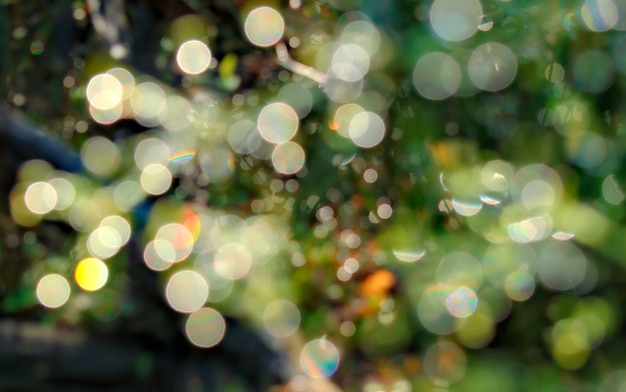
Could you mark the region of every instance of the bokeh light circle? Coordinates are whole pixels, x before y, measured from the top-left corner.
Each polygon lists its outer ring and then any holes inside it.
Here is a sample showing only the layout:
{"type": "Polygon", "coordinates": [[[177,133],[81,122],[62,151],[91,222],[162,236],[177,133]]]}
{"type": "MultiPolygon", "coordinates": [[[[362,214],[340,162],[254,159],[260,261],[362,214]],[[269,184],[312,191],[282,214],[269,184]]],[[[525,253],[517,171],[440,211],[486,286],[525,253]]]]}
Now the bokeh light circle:
{"type": "Polygon", "coordinates": [[[260,47],[269,47],[279,42],[283,35],[285,26],[284,20],[281,14],[273,8],[267,6],[264,6],[253,9],[248,15],[244,23],[244,28],[245,34],[248,39],[253,44],[260,47]]]}
{"type": "Polygon", "coordinates": [[[370,58],[368,53],[361,46],[354,44],[344,44],[337,48],[332,58],[332,64],[331,66],[336,76],[340,79],[347,82],[355,82],[363,78],[368,72],[370,64],[370,58]]]}
{"type": "Polygon", "coordinates": [[[505,281],[505,290],[510,299],[517,301],[524,301],[530,298],[533,294],[535,290],[535,281],[531,275],[522,271],[517,271],[510,274],[505,281]]]}
{"type": "Polygon", "coordinates": [[[50,308],[57,308],[65,304],[69,298],[71,290],[68,282],[66,278],[58,274],[48,274],[40,279],[36,288],[36,293],[38,301],[44,306],[50,308]]]}
{"type": "Polygon", "coordinates": [[[447,335],[457,330],[461,325],[456,317],[448,311],[447,301],[448,297],[453,293],[456,287],[450,285],[440,284],[434,284],[428,286],[418,302],[417,311],[419,319],[423,326],[429,331],[435,334],[442,335],[447,335]]]}
{"type": "Polygon", "coordinates": [[[509,86],[516,77],[518,65],[516,56],[511,49],[501,43],[493,42],[489,42],[479,46],[473,51],[468,63],[468,74],[473,84],[478,88],[487,91],[493,92],[501,90],[509,86]]]}
{"type": "Polygon", "coordinates": [[[365,111],[357,114],[353,117],[348,128],[349,137],[357,147],[370,148],[377,146],[383,139],[385,134],[385,124],[382,118],[378,115],[372,112],[365,111]]]}
{"type": "Polygon", "coordinates": [[[413,73],[413,83],[418,92],[424,97],[431,100],[441,100],[449,97],[455,93],[460,85],[462,77],[461,70],[455,59],[445,53],[437,52],[432,52],[420,58],[415,67],[413,73]]]}
{"type": "Polygon", "coordinates": [[[214,267],[216,272],[222,277],[229,280],[237,280],[246,276],[250,270],[252,263],[252,257],[248,249],[239,243],[232,242],[223,245],[217,250],[214,261],[214,267]]]}
{"type": "Polygon", "coordinates": [[[262,137],[268,142],[277,144],[286,142],[295,136],[299,123],[299,119],[298,115],[292,107],[282,102],[270,103],[262,109],[257,120],[257,126],[262,137]]]}
{"type": "Polygon", "coordinates": [[[209,292],[209,286],[205,278],[197,272],[190,270],[185,270],[177,272],[170,277],[166,285],[165,292],[168,304],[175,310],[182,313],[189,313],[194,312],[202,307],[208,298],[209,292]]]}
{"type": "Polygon", "coordinates": [[[573,71],[573,75],[576,87],[585,92],[590,93],[600,93],[605,91],[614,83],[616,76],[616,68],[615,63],[609,54],[598,50],[587,50],[578,55],[574,61],[573,71]]]}
{"type": "Polygon", "coordinates": [[[210,308],[201,308],[189,315],[185,324],[185,335],[190,342],[197,347],[206,348],[213,347],[220,343],[224,336],[226,331],[226,323],[224,318],[217,310],[210,308]]]}
{"type": "Polygon", "coordinates": [[[192,75],[196,75],[202,73],[208,68],[211,61],[212,55],[210,50],[204,42],[197,40],[189,40],[180,45],[177,52],[176,57],[177,64],[183,72],[192,75]]]}
{"type": "Polygon", "coordinates": [[[274,168],[279,174],[289,175],[297,173],[304,167],[305,159],[305,153],[303,148],[298,144],[294,142],[287,142],[277,145],[273,150],[271,158],[274,168]]]}
{"type": "Polygon", "coordinates": [[[340,359],[340,355],[338,350],[334,344],[329,341],[324,337],[313,340],[307,343],[302,350],[300,358],[300,362],[303,370],[309,377],[316,378],[327,378],[334,374],[339,365],[340,359]]]}
{"type": "Polygon", "coordinates": [[[542,250],[539,256],[537,270],[538,277],[545,286],[551,289],[560,291],[572,289],[582,282],[587,270],[587,259],[581,250],[573,244],[568,242],[560,242],[548,246],[542,250]]]}
{"type": "Polygon", "coordinates": [[[287,337],[296,332],[300,324],[300,312],[297,306],[293,303],[287,300],[279,299],[268,304],[263,313],[263,322],[266,329],[271,335],[282,338],[287,337]]]}
{"type": "Polygon", "coordinates": [[[585,25],[589,30],[597,32],[602,32],[610,30],[615,27],[620,16],[618,12],[618,8],[613,0],[586,0],[582,6],[580,11],[582,19],[585,25]]]}
{"type": "Polygon", "coordinates": [[[111,176],[118,167],[121,161],[121,154],[117,145],[110,140],[101,136],[95,136],[86,140],[80,150],[81,159],[88,170],[93,173],[100,176],[111,176]]]}
{"type": "Polygon", "coordinates": [[[480,1],[476,0],[465,0],[461,1],[453,0],[435,0],[430,9],[430,21],[433,29],[436,34],[445,40],[452,41],[462,41],[467,39],[474,35],[478,29],[483,13],[480,1]]]}
{"type": "Polygon", "coordinates": [[[35,214],[45,214],[52,211],[57,203],[58,197],[57,193],[54,187],[47,182],[39,181],[29,185],[24,195],[24,201],[28,209],[35,214]]]}
{"type": "Polygon", "coordinates": [[[453,316],[460,318],[465,318],[471,316],[475,311],[478,304],[478,298],[474,290],[463,286],[449,294],[446,299],[446,307],[453,316]]]}
{"type": "Polygon", "coordinates": [[[172,175],[169,169],[164,165],[155,163],[147,166],[142,170],[140,181],[142,187],[146,193],[153,195],[160,195],[166,192],[170,187],[172,183],[172,175]]]}
{"type": "Polygon", "coordinates": [[[467,364],[467,359],[463,350],[453,343],[444,341],[432,345],[428,350],[424,358],[424,370],[429,378],[434,381],[444,382],[449,384],[453,384],[460,381],[465,375],[467,364]]]}
{"type": "Polygon", "coordinates": [[[98,74],[90,79],[86,89],[86,96],[91,105],[97,109],[102,110],[109,110],[114,108],[122,101],[124,94],[124,90],[122,85],[116,77],[110,74],[98,74]]]}
{"type": "Polygon", "coordinates": [[[76,282],[80,288],[86,291],[96,291],[102,288],[106,283],[108,279],[109,273],[108,269],[104,262],[94,257],[89,257],[80,261],[77,265],[75,269],[74,275],[76,282]]]}

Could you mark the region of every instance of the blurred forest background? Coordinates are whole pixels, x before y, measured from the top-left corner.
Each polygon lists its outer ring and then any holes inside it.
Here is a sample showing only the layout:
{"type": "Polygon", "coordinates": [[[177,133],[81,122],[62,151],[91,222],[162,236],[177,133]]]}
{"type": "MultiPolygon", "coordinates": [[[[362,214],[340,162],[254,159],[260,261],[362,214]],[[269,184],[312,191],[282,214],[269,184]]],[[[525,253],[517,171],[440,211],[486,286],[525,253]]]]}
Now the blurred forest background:
{"type": "Polygon", "coordinates": [[[0,4],[0,166],[1,213],[0,280],[0,390],[377,391],[626,391],[625,339],[622,310],[626,299],[626,212],[623,207],[625,171],[626,0],[396,0],[267,0],[75,0],[3,0],[0,4]]]}

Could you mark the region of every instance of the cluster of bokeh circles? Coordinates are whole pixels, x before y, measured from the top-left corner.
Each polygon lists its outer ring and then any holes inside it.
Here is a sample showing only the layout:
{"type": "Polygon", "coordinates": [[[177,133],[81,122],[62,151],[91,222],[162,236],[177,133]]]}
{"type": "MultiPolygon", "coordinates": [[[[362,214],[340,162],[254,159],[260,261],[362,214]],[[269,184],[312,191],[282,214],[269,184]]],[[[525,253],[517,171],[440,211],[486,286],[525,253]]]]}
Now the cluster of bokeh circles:
{"type": "MultiPolygon", "coordinates": [[[[60,172],[41,160],[23,164],[11,196],[11,213],[17,223],[30,228],[45,219],[66,221],[78,234],[71,269],[50,270],[39,278],[35,293],[42,306],[84,308],[84,296],[71,295],[102,292],[111,286],[118,255],[136,235],[145,267],[159,274],[164,298],[172,310],[185,316],[183,332],[191,344],[205,349],[218,345],[227,331],[226,315],[243,316],[285,347],[298,340],[303,318],[295,291],[281,281],[292,278],[279,260],[296,269],[310,262],[293,238],[285,219],[297,207],[315,214],[312,235],[319,240],[335,241],[338,265],[332,272],[338,283],[325,290],[336,301],[363,269],[375,270],[355,291],[359,301],[345,313],[367,314],[370,301],[376,317],[346,317],[336,324],[337,330],[305,341],[298,350],[299,372],[313,378],[330,378],[338,369],[344,349],[334,338],[357,338],[365,355],[410,344],[409,313],[425,330],[439,338],[421,355],[423,373],[442,390],[464,379],[468,360],[464,350],[485,348],[494,339],[497,324],[509,316],[514,303],[530,300],[540,286],[556,294],[548,310],[551,325],[545,336],[556,363],[567,371],[580,369],[617,324],[608,301],[591,295],[580,299],[566,316],[554,311],[570,292],[583,297],[595,288],[599,272],[580,246],[599,242],[612,229],[608,220],[573,200],[567,190],[570,172],[544,163],[516,164],[493,157],[468,166],[440,165],[438,210],[455,229],[462,227],[482,245],[467,249],[421,240],[381,250],[362,228],[390,221],[399,214],[390,199],[379,195],[364,222],[345,228],[344,221],[363,201],[356,197],[336,209],[331,202],[342,198],[328,189],[326,205],[318,195],[307,195],[294,207],[300,180],[307,175],[307,138],[318,136],[339,153],[335,167],[354,169],[365,184],[373,185],[384,175],[356,153],[376,148],[390,135],[388,111],[399,88],[382,70],[389,38],[365,13],[350,11],[340,16],[332,32],[321,37],[311,34],[312,44],[286,35],[289,25],[278,9],[264,5],[247,11],[241,28],[250,44],[274,54],[291,75],[281,70],[271,96],[236,92],[226,99],[198,88],[179,91],[120,64],[89,76],[83,90],[92,121],[106,126],[128,118],[152,130],[121,143],[101,136],[88,136],[79,153],[88,176],[60,172]],[[240,172],[256,167],[250,181],[263,190],[262,195],[249,202],[249,216],[195,202],[157,202],[141,232],[135,229],[132,212],[149,197],[167,195],[176,179],[194,189],[232,184],[240,172]],[[391,269],[397,267],[412,283],[406,290],[411,306],[388,295],[397,280],[391,269]],[[324,123],[303,129],[306,118],[321,106],[325,112],[324,123]],[[303,64],[292,59],[288,51],[300,48],[303,64]],[[272,168],[257,170],[259,161],[272,168]]],[[[417,12],[440,47],[418,57],[406,80],[423,99],[435,101],[503,91],[514,84],[524,60],[517,49],[487,37],[495,24],[486,16],[480,0],[435,0],[426,12],[417,12]]],[[[618,205],[626,198],[614,173],[624,158],[608,137],[592,130],[595,120],[585,99],[572,95],[537,114],[537,123],[551,127],[566,140],[564,153],[569,163],[603,180],[602,195],[607,204],[618,205]]],[[[580,52],[569,70],[555,58],[539,74],[558,91],[570,85],[587,94],[604,93],[626,69],[622,55],[626,40],[621,37],[612,42],[613,55],[591,49],[580,52]]],[[[227,58],[215,59],[207,36],[172,40],[171,64],[187,88],[202,84],[209,73],[228,73],[227,58]]],[[[588,32],[626,31],[626,0],[586,0],[578,9],[578,17],[588,32]]],[[[625,372],[615,372],[604,381],[606,391],[626,379],[625,372]]],[[[430,153],[436,162],[449,146],[433,143],[430,153]]],[[[571,14],[557,22],[570,29],[571,14]]],[[[294,378],[290,384],[297,390],[301,379],[294,378]]]]}

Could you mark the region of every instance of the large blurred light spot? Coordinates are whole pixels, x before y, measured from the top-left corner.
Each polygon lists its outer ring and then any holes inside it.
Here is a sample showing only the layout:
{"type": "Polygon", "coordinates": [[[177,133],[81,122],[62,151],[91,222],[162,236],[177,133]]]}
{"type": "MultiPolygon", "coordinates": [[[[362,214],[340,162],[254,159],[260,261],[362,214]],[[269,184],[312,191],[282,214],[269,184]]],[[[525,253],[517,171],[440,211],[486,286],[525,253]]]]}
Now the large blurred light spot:
{"type": "Polygon", "coordinates": [[[421,57],[418,61],[413,72],[413,83],[418,92],[425,98],[433,100],[441,100],[447,98],[455,93],[459,87],[461,82],[461,70],[455,59],[444,53],[434,52],[421,57]]]}
{"type": "Polygon", "coordinates": [[[313,104],[313,96],[308,89],[297,83],[292,83],[282,87],[277,96],[278,101],[285,103],[292,107],[297,113],[300,119],[308,115],[312,108],[313,104]]]}
{"type": "Polygon", "coordinates": [[[101,213],[101,206],[99,205],[93,200],[82,198],[73,203],[69,211],[69,223],[76,231],[87,232],[94,229],[102,218],[101,213]]]}
{"type": "Polygon", "coordinates": [[[87,240],[87,247],[91,255],[103,259],[109,258],[116,254],[120,249],[124,245],[128,242],[131,232],[130,224],[123,218],[117,215],[113,215],[104,218],[99,225],[89,236],[87,240]]]}
{"type": "Polygon", "coordinates": [[[449,312],[454,316],[460,318],[466,318],[473,314],[476,309],[478,302],[478,298],[476,294],[472,289],[463,286],[449,294],[446,300],[446,306],[449,312]]]}
{"type": "Polygon", "coordinates": [[[344,44],[337,48],[332,58],[332,62],[331,66],[336,76],[340,79],[349,82],[354,82],[362,79],[368,73],[370,62],[370,58],[367,52],[360,46],[353,44],[344,44]]]}
{"type": "Polygon", "coordinates": [[[166,98],[163,110],[160,111],[158,115],[160,124],[169,131],[179,131],[184,129],[191,123],[190,114],[192,110],[191,105],[186,98],[178,95],[173,95],[166,98]]]}
{"type": "Polygon", "coordinates": [[[121,155],[118,147],[113,142],[106,138],[99,136],[95,136],[88,139],[83,145],[80,152],[81,158],[86,168],[91,172],[99,176],[110,176],[119,166],[121,159],[121,155]]]}
{"type": "Polygon", "coordinates": [[[618,23],[619,16],[617,7],[613,0],[586,0],[580,10],[582,19],[586,27],[591,30],[597,32],[601,32],[610,30],[618,23]]]}
{"type": "Polygon", "coordinates": [[[513,176],[513,168],[511,164],[505,161],[499,160],[493,160],[486,163],[481,170],[481,182],[488,190],[495,191],[504,192],[508,190],[510,185],[509,183],[513,176]]]}
{"type": "Polygon", "coordinates": [[[309,377],[316,378],[327,378],[334,374],[339,365],[340,359],[340,355],[338,350],[333,343],[329,342],[324,336],[322,338],[313,340],[307,343],[302,350],[300,358],[300,363],[303,370],[309,377]]]}
{"type": "Polygon", "coordinates": [[[141,186],[148,194],[155,195],[159,195],[165,193],[170,188],[172,181],[172,174],[166,166],[159,164],[150,164],[143,169],[140,179],[141,186]]]}
{"type": "Polygon", "coordinates": [[[586,103],[579,101],[581,100],[572,99],[563,102],[556,106],[555,110],[552,113],[552,122],[557,131],[562,135],[568,137],[575,136],[587,130],[591,122],[591,114],[586,103]]]}
{"type": "Polygon", "coordinates": [[[582,53],[574,60],[573,75],[576,86],[581,90],[588,93],[600,93],[608,89],[614,82],[616,75],[615,65],[612,58],[606,52],[595,50],[589,50],[582,53]]]}
{"type": "Polygon", "coordinates": [[[123,99],[127,99],[131,96],[135,86],[135,80],[133,76],[129,71],[124,68],[119,67],[115,67],[107,71],[106,74],[112,75],[117,79],[122,86],[123,91],[122,96],[123,99]]]}
{"type": "Polygon", "coordinates": [[[582,168],[589,169],[600,166],[607,158],[609,146],[606,140],[602,137],[592,132],[584,131],[573,136],[566,140],[566,151],[570,159],[577,165],[582,168]]]}
{"type": "Polygon", "coordinates": [[[544,285],[550,289],[562,291],[572,289],[582,282],[587,270],[587,259],[580,249],[568,242],[561,242],[545,247],[539,255],[537,271],[539,278],[544,285]]]}
{"type": "Polygon", "coordinates": [[[464,286],[475,289],[479,288],[483,278],[483,270],[482,266],[475,257],[468,253],[464,252],[452,252],[442,258],[437,269],[436,276],[437,282],[444,285],[452,285],[457,287],[464,286]]]}
{"type": "Polygon", "coordinates": [[[613,174],[611,174],[604,179],[602,187],[602,193],[604,198],[607,202],[611,204],[616,205],[620,204],[625,198],[624,193],[619,185],[616,180],[613,174]]]}
{"type": "Polygon", "coordinates": [[[162,88],[154,82],[143,82],[136,86],[130,99],[132,111],[137,121],[146,126],[157,126],[159,122],[158,118],[159,114],[163,109],[165,105],[165,94],[162,88]]]}
{"type": "Polygon", "coordinates": [[[106,110],[102,110],[95,107],[91,105],[89,107],[89,112],[92,118],[98,123],[105,125],[109,125],[117,121],[122,117],[123,113],[123,106],[121,103],[116,106],[110,109],[106,110]]]}
{"type": "Polygon", "coordinates": [[[99,259],[93,257],[89,257],[82,260],[77,264],[74,275],[76,282],[80,288],[86,291],[96,291],[102,288],[107,283],[109,272],[107,266],[99,259]]]}
{"type": "Polygon", "coordinates": [[[343,80],[337,76],[332,68],[328,72],[326,81],[323,86],[323,90],[330,100],[340,103],[347,103],[358,98],[361,94],[363,89],[364,83],[363,79],[358,79],[354,82],[350,82],[343,80]]]}
{"type": "Polygon", "coordinates": [[[473,51],[468,63],[468,70],[469,76],[473,84],[478,88],[483,90],[492,92],[501,90],[509,86],[513,81],[517,73],[517,59],[513,51],[506,46],[496,42],[489,42],[479,46],[473,51]]]}
{"type": "Polygon", "coordinates": [[[419,301],[417,309],[419,319],[423,326],[429,331],[435,334],[442,335],[446,335],[450,334],[459,328],[462,323],[458,323],[456,317],[449,312],[446,302],[448,297],[457,287],[445,284],[434,284],[428,286],[419,301]]]}
{"type": "Polygon", "coordinates": [[[510,299],[517,301],[524,301],[530,298],[533,294],[535,290],[535,281],[531,275],[522,271],[517,271],[510,274],[505,281],[505,290],[510,299]]]}
{"type": "Polygon", "coordinates": [[[475,312],[466,319],[465,319],[463,324],[455,333],[456,339],[466,347],[475,349],[482,348],[489,344],[495,335],[495,325],[491,309],[487,303],[483,301],[481,301],[475,312]]]}
{"type": "Polygon", "coordinates": [[[27,208],[33,213],[42,215],[52,211],[57,204],[58,196],[55,188],[47,182],[38,181],[32,184],[28,187],[24,195],[24,201],[27,208]]]}
{"type": "Polygon", "coordinates": [[[113,196],[116,207],[123,211],[130,211],[143,200],[146,195],[146,193],[138,182],[131,180],[125,180],[118,184],[115,188],[113,196]]]}
{"type": "Polygon", "coordinates": [[[371,148],[376,146],[383,140],[385,133],[385,125],[383,119],[378,115],[372,112],[365,111],[354,116],[350,122],[348,129],[349,136],[355,145],[364,148],[371,148]]]}
{"type": "Polygon", "coordinates": [[[266,306],[263,315],[263,322],[266,329],[271,335],[282,338],[290,336],[297,331],[300,323],[300,311],[296,305],[289,301],[280,299],[272,302],[266,306]]]}
{"type": "Polygon", "coordinates": [[[112,215],[104,218],[100,223],[100,227],[106,227],[110,228],[115,231],[119,235],[120,239],[120,244],[125,245],[129,241],[131,232],[131,228],[129,222],[124,218],[118,215],[112,215]]]}
{"type": "Polygon", "coordinates": [[[36,293],[38,301],[44,306],[50,308],[57,308],[65,304],[69,298],[71,290],[68,281],[63,276],[56,274],[49,274],[40,279],[36,288],[36,293]]]}
{"type": "Polygon", "coordinates": [[[232,242],[223,245],[217,250],[214,261],[214,267],[216,272],[222,277],[226,279],[233,280],[241,279],[247,275],[251,267],[252,261],[252,257],[247,248],[240,244],[232,242]]]}
{"type": "Polygon", "coordinates": [[[209,291],[209,285],[203,276],[196,272],[191,270],[184,270],[173,274],[169,279],[166,285],[165,293],[168,304],[175,310],[182,313],[189,313],[194,312],[201,308],[208,299],[209,291]]]}
{"type": "Polygon", "coordinates": [[[140,142],[135,149],[134,156],[135,163],[139,169],[144,169],[151,164],[157,164],[166,165],[168,162],[168,158],[170,154],[170,150],[167,144],[161,140],[156,138],[147,138],[140,142]]]}
{"type": "Polygon", "coordinates": [[[537,257],[533,248],[531,245],[514,243],[515,244],[506,243],[504,244],[493,244],[487,250],[483,258],[483,267],[485,274],[492,284],[501,289],[505,287],[506,282],[513,273],[522,272],[534,271],[536,263],[537,257]]]}
{"type": "Polygon", "coordinates": [[[203,150],[198,155],[198,163],[203,174],[206,175],[206,180],[212,183],[220,183],[229,180],[233,175],[235,164],[232,151],[225,145],[215,145],[209,150],[203,150]]]}
{"type": "Polygon", "coordinates": [[[550,206],[555,205],[555,196],[553,187],[547,182],[543,180],[532,180],[527,183],[522,190],[521,195],[522,203],[527,210],[532,210],[543,205],[544,204],[550,206]]]}
{"type": "Polygon", "coordinates": [[[436,34],[445,40],[452,41],[462,41],[467,39],[475,34],[481,22],[481,18],[483,14],[481,3],[477,0],[466,0],[462,1],[452,0],[435,0],[430,10],[430,21],[433,29],[436,34]]]}
{"type": "Polygon", "coordinates": [[[64,210],[70,207],[74,201],[76,193],[74,186],[70,181],[66,179],[61,177],[51,179],[48,183],[55,189],[57,196],[57,200],[54,207],[55,210],[60,211],[64,210]]]}
{"type": "Polygon", "coordinates": [[[86,89],[86,95],[89,102],[95,108],[102,110],[108,110],[113,108],[121,102],[124,94],[124,90],[122,85],[116,77],[110,74],[98,74],[91,78],[86,89]]]}
{"type": "Polygon", "coordinates": [[[149,242],[144,249],[143,258],[147,267],[155,271],[161,271],[165,270],[171,266],[176,256],[176,252],[173,246],[167,241],[158,239],[149,242]]]}
{"type": "Polygon", "coordinates": [[[301,170],[304,166],[305,160],[305,153],[302,147],[298,144],[294,142],[288,142],[277,145],[273,150],[271,159],[275,170],[280,174],[289,175],[294,174],[301,170]]]}
{"type": "Polygon", "coordinates": [[[348,103],[339,107],[336,111],[330,126],[331,129],[336,131],[342,136],[346,138],[350,138],[349,128],[353,118],[358,114],[366,111],[362,106],[354,103],[348,103]]]}
{"type": "Polygon", "coordinates": [[[228,135],[228,144],[234,151],[240,154],[249,154],[255,151],[261,146],[262,138],[257,127],[256,123],[247,119],[236,121],[231,126],[228,135]]]}
{"type": "Polygon", "coordinates": [[[464,377],[467,364],[467,359],[465,353],[455,343],[443,341],[432,345],[428,350],[424,358],[423,363],[424,370],[429,379],[446,383],[451,384],[458,382],[464,377]]]}
{"type": "Polygon", "coordinates": [[[559,175],[551,168],[542,164],[531,164],[520,169],[515,175],[511,187],[513,198],[525,208],[529,210],[538,209],[551,209],[558,205],[561,199],[563,191],[563,186],[559,175]]]}
{"type": "Polygon", "coordinates": [[[224,336],[226,329],[226,323],[224,318],[217,310],[210,308],[203,308],[194,312],[188,316],[185,326],[185,334],[187,338],[193,345],[204,348],[210,348],[220,343],[224,336]]]}
{"type": "Polygon", "coordinates": [[[363,48],[368,54],[370,58],[378,51],[381,39],[379,31],[376,28],[372,23],[366,20],[357,20],[346,25],[341,32],[340,41],[344,44],[356,44],[363,48]]]}
{"type": "Polygon", "coordinates": [[[190,40],[181,44],[178,49],[176,56],[176,60],[178,65],[183,72],[192,75],[196,75],[205,71],[209,66],[212,57],[211,52],[207,45],[203,42],[198,40],[190,40]]]}
{"type": "Polygon", "coordinates": [[[561,367],[567,370],[576,370],[581,368],[587,361],[589,357],[591,349],[589,339],[588,332],[585,326],[580,320],[574,319],[562,319],[553,327],[551,335],[552,341],[552,352],[555,362],[561,367]]]}
{"type": "Polygon", "coordinates": [[[279,42],[283,35],[285,24],[282,16],[276,9],[267,6],[264,6],[253,9],[248,15],[244,23],[244,29],[246,36],[252,44],[262,47],[269,47],[279,42]]]}
{"type": "Polygon", "coordinates": [[[257,120],[257,126],[262,137],[268,142],[277,144],[285,142],[294,137],[297,131],[299,123],[299,119],[298,115],[292,107],[284,103],[278,102],[269,104],[262,109],[257,120]]]}
{"type": "Polygon", "coordinates": [[[117,253],[122,245],[121,235],[113,228],[105,226],[100,226],[93,231],[88,237],[87,242],[87,247],[90,254],[101,259],[106,259],[111,257],[117,253]]]}
{"type": "Polygon", "coordinates": [[[171,263],[179,262],[185,260],[190,254],[193,248],[195,239],[189,229],[183,225],[178,223],[171,223],[162,226],[157,232],[154,243],[155,250],[161,259],[171,263]]]}

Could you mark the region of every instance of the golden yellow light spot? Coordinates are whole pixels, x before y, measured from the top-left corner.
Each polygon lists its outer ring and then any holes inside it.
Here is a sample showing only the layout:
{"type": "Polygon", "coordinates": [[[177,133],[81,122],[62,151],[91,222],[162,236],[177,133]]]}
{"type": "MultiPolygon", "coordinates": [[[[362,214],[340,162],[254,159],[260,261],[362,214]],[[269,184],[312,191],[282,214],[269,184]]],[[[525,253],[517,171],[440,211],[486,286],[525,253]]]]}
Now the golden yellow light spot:
{"type": "Polygon", "coordinates": [[[367,276],[361,284],[359,288],[359,294],[363,297],[385,297],[396,284],[396,279],[393,273],[385,269],[380,269],[367,276]]]}
{"type": "Polygon", "coordinates": [[[105,284],[108,278],[108,268],[102,261],[96,258],[90,257],[80,261],[76,267],[75,272],[75,280],[80,288],[86,291],[96,291],[102,288],[105,284]]]}

